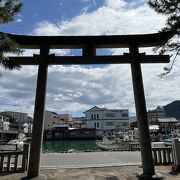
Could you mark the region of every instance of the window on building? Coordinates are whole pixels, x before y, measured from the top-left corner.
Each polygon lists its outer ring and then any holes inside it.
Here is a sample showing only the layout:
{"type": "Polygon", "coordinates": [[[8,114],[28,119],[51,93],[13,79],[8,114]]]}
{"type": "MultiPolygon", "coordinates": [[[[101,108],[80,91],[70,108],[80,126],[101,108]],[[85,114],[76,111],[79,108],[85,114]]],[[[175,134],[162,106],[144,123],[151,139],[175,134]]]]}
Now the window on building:
{"type": "Polygon", "coordinates": [[[122,126],[128,126],[128,123],[126,122],[124,122],[123,121],[122,126]]]}
{"type": "Polygon", "coordinates": [[[118,126],[122,126],[122,123],[120,122],[117,123],[118,126]]]}
{"type": "Polygon", "coordinates": [[[106,113],[106,117],[116,117],[116,114],[114,113],[106,113]]]}
{"type": "Polygon", "coordinates": [[[99,128],[99,122],[97,122],[97,128],[99,128]]]}
{"type": "Polygon", "coordinates": [[[91,118],[93,121],[93,114],[91,114],[91,118]]]}
{"type": "Polygon", "coordinates": [[[106,122],[106,126],[114,126],[114,122],[106,122]]]}
{"type": "Polygon", "coordinates": [[[94,119],[96,119],[96,114],[94,114],[94,119]]]}
{"type": "Polygon", "coordinates": [[[122,117],[128,117],[128,113],[122,113],[122,117]]]}
{"type": "Polygon", "coordinates": [[[99,119],[99,114],[97,114],[97,119],[99,119]]]}
{"type": "Polygon", "coordinates": [[[94,128],[96,129],[96,121],[94,124],[94,128]]]}
{"type": "Polygon", "coordinates": [[[128,126],[129,123],[127,122],[118,122],[118,124],[117,122],[118,126],[128,126]]]}

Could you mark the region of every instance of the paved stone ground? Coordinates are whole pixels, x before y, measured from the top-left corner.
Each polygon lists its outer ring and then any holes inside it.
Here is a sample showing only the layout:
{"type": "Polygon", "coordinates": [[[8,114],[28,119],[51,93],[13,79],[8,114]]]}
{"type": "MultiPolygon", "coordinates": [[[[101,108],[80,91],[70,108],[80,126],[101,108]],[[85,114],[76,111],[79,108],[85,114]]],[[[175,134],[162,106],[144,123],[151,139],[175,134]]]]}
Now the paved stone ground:
{"type": "Polygon", "coordinates": [[[77,168],[86,167],[94,167],[113,166],[132,165],[136,165],[141,164],[141,158],[140,151],[135,152],[137,151],[132,152],[128,151],[121,151],[109,152],[106,151],[102,152],[96,152],[76,153],[52,153],[42,154],[41,159],[41,167],[45,167],[56,168],[56,167],[61,168],[71,168],[76,167],[77,168]]]}
{"type": "MultiPolygon", "coordinates": [[[[141,167],[139,166],[120,166],[116,167],[111,167],[81,168],[71,168],[45,169],[41,169],[40,174],[45,175],[47,180],[137,180],[136,175],[137,173],[142,171],[141,167]]],[[[156,166],[156,171],[164,176],[164,180],[179,180],[180,178],[180,174],[171,173],[171,166],[156,166]]],[[[16,173],[18,174],[13,174],[0,177],[1,180],[15,180],[26,179],[26,173],[16,173]]],[[[40,180],[38,179],[44,180],[44,178],[40,179],[42,178],[37,179],[37,178],[33,180],[40,180]]]]}

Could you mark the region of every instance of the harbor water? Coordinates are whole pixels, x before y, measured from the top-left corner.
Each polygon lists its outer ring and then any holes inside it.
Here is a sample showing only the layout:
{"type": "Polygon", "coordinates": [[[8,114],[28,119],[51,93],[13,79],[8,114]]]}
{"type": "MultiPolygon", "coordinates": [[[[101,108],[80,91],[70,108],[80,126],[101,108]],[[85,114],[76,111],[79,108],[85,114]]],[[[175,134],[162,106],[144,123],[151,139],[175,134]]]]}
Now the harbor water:
{"type": "Polygon", "coordinates": [[[52,153],[69,152],[79,152],[92,151],[96,150],[96,145],[95,140],[52,140],[50,141],[44,141],[43,144],[43,153],[52,153]]]}

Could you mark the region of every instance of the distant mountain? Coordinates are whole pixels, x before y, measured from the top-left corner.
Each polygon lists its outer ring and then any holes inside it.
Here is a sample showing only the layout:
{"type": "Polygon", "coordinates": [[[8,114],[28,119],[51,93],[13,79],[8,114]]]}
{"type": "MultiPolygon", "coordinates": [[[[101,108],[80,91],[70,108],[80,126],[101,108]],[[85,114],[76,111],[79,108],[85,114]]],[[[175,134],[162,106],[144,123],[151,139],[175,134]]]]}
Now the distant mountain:
{"type": "Polygon", "coordinates": [[[168,104],[164,106],[163,107],[165,111],[165,116],[168,117],[174,117],[178,120],[180,120],[180,100],[176,100],[178,101],[174,101],[169,104],[168,104]]]}

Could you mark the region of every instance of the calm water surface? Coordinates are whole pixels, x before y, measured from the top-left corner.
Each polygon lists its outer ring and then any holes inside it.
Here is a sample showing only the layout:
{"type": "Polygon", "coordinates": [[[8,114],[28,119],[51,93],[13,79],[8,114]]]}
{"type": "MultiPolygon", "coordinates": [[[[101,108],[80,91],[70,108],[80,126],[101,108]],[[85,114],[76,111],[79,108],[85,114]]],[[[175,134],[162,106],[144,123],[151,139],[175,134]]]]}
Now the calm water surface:
{"type": "Polygon", "coordinates": [[[91,150],[96,150],[96,147],[95,140],[72,140],[74,141],[68,140],[54,140],[56,141],[50,140],[52,141],[44,141],[43,144],[43,152],[46,153],[51,153],[67,151],[72,152],[79,152],[91,150]]]}

